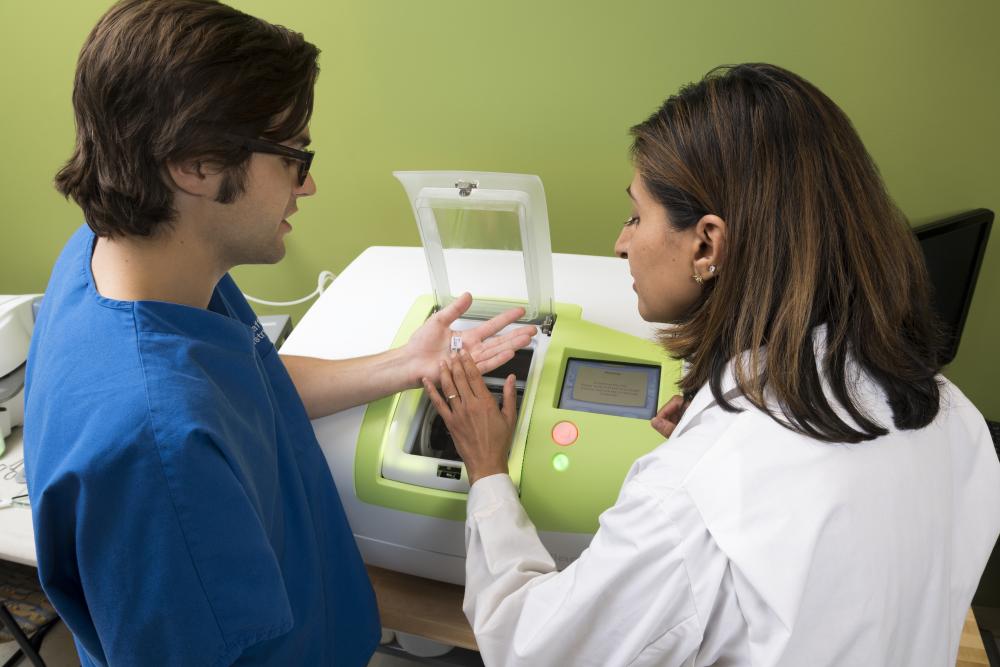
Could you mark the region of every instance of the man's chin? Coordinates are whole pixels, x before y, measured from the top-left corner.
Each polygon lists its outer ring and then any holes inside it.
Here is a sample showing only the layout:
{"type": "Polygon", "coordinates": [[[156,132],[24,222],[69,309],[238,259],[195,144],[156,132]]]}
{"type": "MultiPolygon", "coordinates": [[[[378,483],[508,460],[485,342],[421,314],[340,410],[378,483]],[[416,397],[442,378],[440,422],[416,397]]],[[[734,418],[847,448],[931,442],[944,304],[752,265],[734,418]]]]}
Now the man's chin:
{"type": "Polygon", "coordinates": [[[279,240],[273,247],[266,249],[262,249],[258,252],[245,256],[242,260],[235,263],[235,266],[246,265],[271,265],[279,262],[286,256],[286,249],[283,241],[279,240]]]}
{"type": "Polygon", "coordinates": [[[260,263],[267,264],[275,264],[281,261],[285,257],[286,253],[286,249],[284,243],[280,241],[279,245],[271,256],[260,263]]]}

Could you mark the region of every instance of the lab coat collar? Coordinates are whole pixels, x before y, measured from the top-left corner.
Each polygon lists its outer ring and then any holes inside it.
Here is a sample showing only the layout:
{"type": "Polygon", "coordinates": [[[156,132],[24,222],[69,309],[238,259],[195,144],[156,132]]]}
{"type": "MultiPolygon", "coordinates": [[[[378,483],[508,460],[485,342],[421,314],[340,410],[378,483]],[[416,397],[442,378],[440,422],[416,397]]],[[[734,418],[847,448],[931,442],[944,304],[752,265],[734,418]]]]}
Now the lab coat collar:
{"type": "MultiPolygon", "coordinates": [[[[710,383],[706,382],[697,392],[671,436],[678,437],[698,422],[701,413],[719,405],[711,390],[710,383]]],[[[723,372],[720,384],[721,393],[727,402],[740,408],[752,407],[748,400],[742,399],[743,395],[737,383],[734,370],[736,362],[734,358],[728,362],[723,372]]],[[[822,364],[826,351],[827,329],[825,323],[812,328],[814,354],[818,364],[822,364]]],[[[763,365],[766,361],[767,348],[761,348],[758,355],[759,363],[763,365]]],[[[739,356],[741,362],[749,367],[750,351],[746,351],[739,356]]],[[[781,411],[778,405],[772,405],[769,400],[768,405],[774,415],[781,411]]]]}

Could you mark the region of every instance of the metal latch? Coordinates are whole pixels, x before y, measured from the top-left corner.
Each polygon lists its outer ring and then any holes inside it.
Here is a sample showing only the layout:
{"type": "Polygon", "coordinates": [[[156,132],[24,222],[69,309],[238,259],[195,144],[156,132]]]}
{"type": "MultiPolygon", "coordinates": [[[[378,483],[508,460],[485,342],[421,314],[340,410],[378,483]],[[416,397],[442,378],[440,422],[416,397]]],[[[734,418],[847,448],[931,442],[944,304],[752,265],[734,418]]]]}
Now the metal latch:
{"type": "Polygon", "coordinates": [[[541,332],[546,335],[550,335],[553,328],[555,319],[554,315],[546,315],[541,325],[541,332]]]}
{"type": "Polygon", "coordinates": [[[459,181],[455,183],[455,187],[459,190],[459,196],[464,197],[468,197],[471,193],[472,190],[478,188],[478,182],[474,181],[459,181]]]}

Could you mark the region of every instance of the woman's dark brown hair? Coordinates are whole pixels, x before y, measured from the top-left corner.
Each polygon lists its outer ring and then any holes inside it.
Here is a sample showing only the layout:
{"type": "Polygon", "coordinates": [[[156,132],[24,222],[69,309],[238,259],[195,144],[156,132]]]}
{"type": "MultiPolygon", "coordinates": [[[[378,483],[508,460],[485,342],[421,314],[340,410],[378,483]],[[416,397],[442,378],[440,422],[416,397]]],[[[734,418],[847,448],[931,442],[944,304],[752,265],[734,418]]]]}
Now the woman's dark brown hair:
{"type": "Polygon", "coordinates": [[[287,141],[305,130],[312,112],[314,84],[318,75],[318,49],[298,34],[247,15],[212,0],[123,0],[112,7],[93,29],[79,56],[73,95],[77,132],[75,152],[54,179],[58,190],[81,206],[88,224],[98,236],[150,235],[173,219],[172,192],[164,164],[195,158],[226,170],[217,201],[231,203],[245,188],[247,162],[251,154],[229,135],[287,141]]]}
{"type": "Polygon", "coordinates": [[[731,359],[739,388],[752,403],[789,428],[823,441],[852,443],[872,439],[889,432],[857,400],[851,368],[855,363],[885,390],[896,428],[913,430],[927,425],[939,411],[939,329],[931,308],[924,260],[905,218],[890,199],[876,167],[846,115],[816,87],[795,74],[768,64],[746,64],[715,69],[702,81],[684,87],[647,120],[633,128],[633,161],[649,192],[666,209],[672,225],[679,229],[690,228],[705,214],[715,214],[726,220],[726,255],[717,277],[706,283],[701,301],[674,327],[664,331],[660,339],[670,353],[692,364],[680,387],[689,395],[707,382],[715,398],[725,409],[736,410],[722,395],[721,380],[731,359]],[[812,333],[819,324],[826,327],[826,354],[817,362],[812,333]],[[824,391],[824,383],[850,419],[839,416],[824,391]]]}

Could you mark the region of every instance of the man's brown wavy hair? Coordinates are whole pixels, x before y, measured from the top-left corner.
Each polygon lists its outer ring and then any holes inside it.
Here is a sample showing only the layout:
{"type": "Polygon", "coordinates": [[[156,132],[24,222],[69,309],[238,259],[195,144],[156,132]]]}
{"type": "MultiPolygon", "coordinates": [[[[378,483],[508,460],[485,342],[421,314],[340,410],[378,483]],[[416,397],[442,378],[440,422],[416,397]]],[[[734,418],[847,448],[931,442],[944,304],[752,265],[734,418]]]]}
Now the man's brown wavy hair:
{"type": "Polygon", "coordinates": [[[701,81],[684,87],[644,122],[632,128],[634,163],[649,192],[667,210],[672,226],[689,229],[705,214],[716,214],[726,222],[726,255],[716,279],[707,281],[700,301],[673,327],[662,332],[661,341],[671,355],[691,362],[680,388],[689,395],[708,382],[715,399],[727,410],[736,410],[722,395],[721,380],[731,360],[739,388],[749,401],[791,429],[822,441],[857,443],[889,432],[856,399],[849,361],[855,363],[885,390],[897,429],[918,429],[930,423],[939,409],[940,329],[930,307],[928,279],[922,254],[905,218],[889,197],[876,166],[846,115],[823,93],[801,77],[771,64],[745,64],[714,69],[701,81]],[[812,332],[818,325],[826,326],[826,355],[817,363],[812,332]],[[824,391],[824,384],[849,417],[840,417],[824,391]]]}
{"type": "Polygon", "coordinates": [[[247,163],[251,155],[232,135],[283,141],[294,138],[307,127],[313,108],[313,88],[318,75],[318,49],[299,34],[242,13],[212,0],[124,0],[114,5],[98,22],[80,51],[73,95],[77,134],[74,153],[55,178],[56,189],[82,207],[87,223],[99,237],[150,236],[174,218],[172,186],[164,165],[195,158],[224,169],[225,174],[217,199],[222,203],[233,202],[245,189],[247,163]]]}

